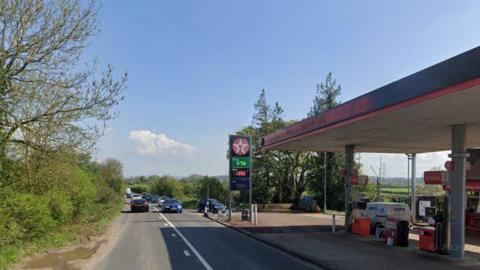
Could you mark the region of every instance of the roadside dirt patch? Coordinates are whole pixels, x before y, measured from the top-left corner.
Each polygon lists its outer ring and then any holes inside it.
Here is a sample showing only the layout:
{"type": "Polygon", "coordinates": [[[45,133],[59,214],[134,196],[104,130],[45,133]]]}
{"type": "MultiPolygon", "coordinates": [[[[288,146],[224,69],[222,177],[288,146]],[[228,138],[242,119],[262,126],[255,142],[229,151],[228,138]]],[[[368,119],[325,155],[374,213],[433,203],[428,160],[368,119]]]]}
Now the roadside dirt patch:
{"type": "Polygon", "coordinates": [[[66,247],[61,249],[49,251],[45,254],[41,254],[26,258],[15,267],[12,269],[45,270],[64,270],[95,269],[95,265],[99,262],[110,252],[112,248],[118,241],[124,230],[124,226],[125,222],[128,217],[128,213],[123,213],[116,217],[107,228],[104,234],[94,237],[89,237],[82,240],[80,245],[66,247]]]}
{"type": "Polygon", "coordinates": [[[57,270],[73,270],[77,269],[69,263],[75,260],[84,260],[88,259],[97,252],[98,248],[107,241],[103,240],[96,243],[92,248],[82,247],[77,247],[72,250],[64,252],[53,253],[44,255],[37,258],[31,259],[25,266],[26,269],[44,269],[49,268],[57,270]]]}

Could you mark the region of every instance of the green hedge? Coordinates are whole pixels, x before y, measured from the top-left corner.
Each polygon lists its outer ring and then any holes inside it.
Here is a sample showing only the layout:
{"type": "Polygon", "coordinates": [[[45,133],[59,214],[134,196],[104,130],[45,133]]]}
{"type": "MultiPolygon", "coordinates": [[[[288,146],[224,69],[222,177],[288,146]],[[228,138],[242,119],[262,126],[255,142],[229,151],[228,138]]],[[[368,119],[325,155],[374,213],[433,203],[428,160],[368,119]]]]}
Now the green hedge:
{"type": "Polygon", "coordinates": [[[0,175],[0,269],[6,269],[12,262],[16,261],[26,254],[28,250],[37,252],[47,248],[55,247],[74,239],[76,234],[90,235],[97,231],[97,223],[106,224],[110,217],[119,212],[123,194],[117,190],[124,185],[121,176],[114,179],[107,179],[98,174],[98,168],[104,165],[88,160],[83,160],[79,163],[76,156],[70,153],[64,154],[60,153],[47,160],[38,160],[40,169],[30,175],[26,175],[21,171],[16,178],[8,179],[0,175]],[[1,187],[1,184],[8,183],[6,180],[13,184],[1,187]]]}

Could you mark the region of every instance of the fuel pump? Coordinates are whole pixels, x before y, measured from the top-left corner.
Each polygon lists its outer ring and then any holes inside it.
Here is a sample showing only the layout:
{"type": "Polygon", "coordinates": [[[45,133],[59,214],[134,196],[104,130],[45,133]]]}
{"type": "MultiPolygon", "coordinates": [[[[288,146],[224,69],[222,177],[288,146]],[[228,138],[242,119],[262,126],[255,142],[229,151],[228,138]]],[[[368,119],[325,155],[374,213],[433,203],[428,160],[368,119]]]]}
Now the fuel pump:
{"type": "Polygon", "coordinates": [[[437,208],[436,214],[434,218],[435,220],[435,252],[442,254],[447,254],[449,249],[450,244],[450,240],[449,217],[449,197],[447,191],[447,195],[443,196],[437,198],[436,202],[437,208]]]}

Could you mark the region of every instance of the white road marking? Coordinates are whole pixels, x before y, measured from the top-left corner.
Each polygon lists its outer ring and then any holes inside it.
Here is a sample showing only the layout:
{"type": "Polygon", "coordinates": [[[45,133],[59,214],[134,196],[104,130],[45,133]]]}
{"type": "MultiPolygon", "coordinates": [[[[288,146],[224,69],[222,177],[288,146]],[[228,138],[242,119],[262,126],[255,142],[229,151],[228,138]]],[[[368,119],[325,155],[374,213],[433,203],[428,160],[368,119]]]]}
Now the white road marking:
{"type": "Polygon", "coordinates": [[[204,258],[193,246],[181,232],[161,213],[158,214],[168,223],[168,225],[175,230],[176,234],[178,234],[187,245],[194,254],[202,264],[203,265],[205,269],[209,270],[213,270],[213,269],[204,258]]]}
{"type": "Polygon", "coordinates": [[[176,237],[176,234],[172,233],[172,237],[176,237]]]}
{"type": "Polygon", "coordinates": [[[190,256],[190,252],[189,254],[188,250],[184,250],[183,253],[184,251],[185,256],[189,257],[190,256]]]}
{"type": "Polygon", "coordinates": [[[164,226],[168,227],[170,225],[167,223],[165,223],[164,226]]]}

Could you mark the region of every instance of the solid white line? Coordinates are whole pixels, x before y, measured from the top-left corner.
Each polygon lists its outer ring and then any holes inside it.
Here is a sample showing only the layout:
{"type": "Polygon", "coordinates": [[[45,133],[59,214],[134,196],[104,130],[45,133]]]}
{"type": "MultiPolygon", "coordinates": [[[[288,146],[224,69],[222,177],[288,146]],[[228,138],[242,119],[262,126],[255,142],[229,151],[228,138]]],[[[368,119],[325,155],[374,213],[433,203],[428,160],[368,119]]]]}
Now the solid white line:
{"type": "Polygon", "coordinates": [[[184,251],[185,256],[189,257],[190,256],[190,252],[189,254],[188,250],[184,250],[183,253],[184,251]]]}
{"type": "Polygon", "coordinates": [[[203,257],[193,246],[179,230],[161,213],[158,214],[170,225],[170,227],[174,229],[175,231],[182,239],[187,245],[194,254],[202,264],[203,265],[205,269],[209,270],[213,270],[213,269],[203,257]]]}

